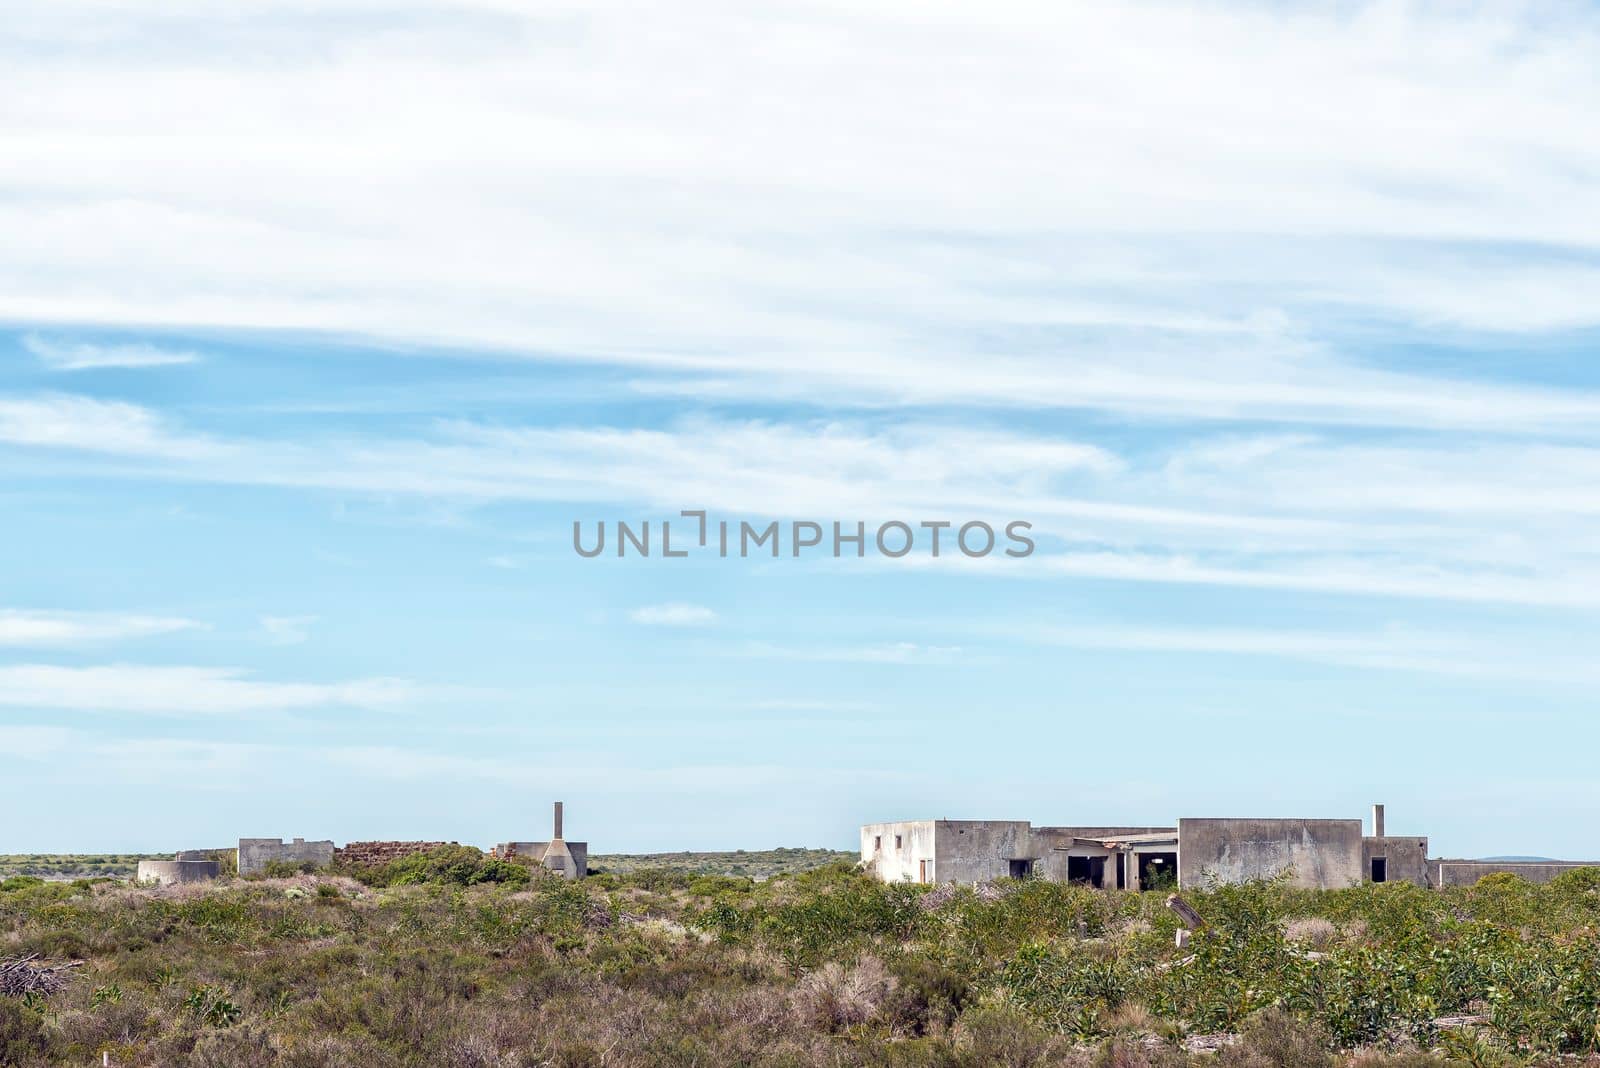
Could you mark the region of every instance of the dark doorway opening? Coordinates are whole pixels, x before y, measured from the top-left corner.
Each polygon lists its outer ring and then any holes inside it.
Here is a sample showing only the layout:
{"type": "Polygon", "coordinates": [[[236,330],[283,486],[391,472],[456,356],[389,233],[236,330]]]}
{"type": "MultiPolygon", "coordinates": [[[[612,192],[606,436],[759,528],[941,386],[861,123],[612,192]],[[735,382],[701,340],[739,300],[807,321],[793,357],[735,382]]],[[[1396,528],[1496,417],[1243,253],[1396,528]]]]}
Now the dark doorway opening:
{"type": "Polygon", "coordinates": [[[1178,856],[1176,852],[1153,852],[1138,854],[1139,866],[1140,890],[1176,889],[1178,856]]]}
{"type": "Polygon", "coordinates": [[[1375,883],[1382,883],[1387,881],[1387,861],[1385,857],[1375,857],[1371,859],[1371,881],[1375,883]]]}
{"type": "Polygon", "coordinates": [[[1121,890],[1126,888],[1126,855],[1120,852],[1116,854],[1116,888],[1121,890]]]}
{"type": "Polygon", "coordinates": [[[1033,871],[1033,861],[1029,859],[1014,859],[1009,861],[1009,874],[1012,879],[1024,879],[1030,877],[1033,871]]]}
{"type": "Polygon", "coordinates": [[[1068,882],[1087,884],[1097,888],[1103,887],[1106,857],[1092,857],[1068,856],[1068,882]]]}

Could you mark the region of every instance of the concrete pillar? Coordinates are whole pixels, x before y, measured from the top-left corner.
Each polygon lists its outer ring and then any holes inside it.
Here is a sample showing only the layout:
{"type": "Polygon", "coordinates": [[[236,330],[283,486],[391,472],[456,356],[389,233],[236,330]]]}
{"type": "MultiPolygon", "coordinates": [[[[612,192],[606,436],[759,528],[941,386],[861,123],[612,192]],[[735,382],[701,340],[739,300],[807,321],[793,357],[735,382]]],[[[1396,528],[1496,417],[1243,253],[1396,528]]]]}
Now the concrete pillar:
{"type": "Polygon", "coordinates": [[[1380,838],[1385,837],[1385,813],[1383,804],[1374,804],[1372,808],[1373,837],[1380,838]]]}
{"type": "Polygon", "coordinates": [[[554,804],[554,811],[553,838],[558,840],[563,838],[563,802],[557,800],[554,804]]]}

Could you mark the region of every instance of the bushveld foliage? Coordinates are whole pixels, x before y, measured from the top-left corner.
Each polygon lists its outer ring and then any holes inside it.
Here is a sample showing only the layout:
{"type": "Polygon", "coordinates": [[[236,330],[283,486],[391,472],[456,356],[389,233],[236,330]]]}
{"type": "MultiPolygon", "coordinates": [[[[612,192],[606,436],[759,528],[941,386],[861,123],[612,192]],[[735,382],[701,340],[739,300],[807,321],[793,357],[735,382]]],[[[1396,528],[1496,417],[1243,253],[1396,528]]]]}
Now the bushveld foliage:
{"type": "Polygon", "coordinates": [[[1554,1063],[1562,1055],[1600,1059],[1600,871],[1576,871],[1543,888],[1500,876],[1444,893],[1394,883],[1318,893],[1271,883],[1218,887],[1190,896],[1210,924],[1180,953],[1162,895],[1107,892],[1030,880],[964,888],[879,885],[842,864],[767,881],[646,871],[568,883],[468,852],[437,851],[360,875],[241,880],[161,891],[108,882],[47,883],[21,878],[0,883],[0,955],[86,960],[67,989],[46,999],[0,999],[0,1065],[112,1064],[309,1068],[353,1064],[503,1068],[672,1065],[1093,1066],[1136,1068],[1206,1064],[1235,1068],[1554,1063]],[[1186,1052],[1186,1037],[1240,1035],[1214,1054],[1186,1052]],[[1485,1018],[1466,1030],[1435,1022],[1455,1014],[1485,1018]]]}

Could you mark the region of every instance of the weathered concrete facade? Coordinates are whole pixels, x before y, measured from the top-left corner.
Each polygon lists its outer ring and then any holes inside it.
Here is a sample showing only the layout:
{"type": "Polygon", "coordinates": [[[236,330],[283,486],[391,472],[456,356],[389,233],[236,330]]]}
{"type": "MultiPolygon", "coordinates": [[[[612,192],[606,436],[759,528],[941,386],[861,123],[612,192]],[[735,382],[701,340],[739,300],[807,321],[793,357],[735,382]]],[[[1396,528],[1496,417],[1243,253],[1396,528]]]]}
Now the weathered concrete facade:
{"type": "MultiPolygon", "coordinates": [[[[545,867],[551,842],[508,842],[497,844],[492,851],[493,855],[507,859],[521,858],[529,860],[538,865],[545,867]]],[[[587,842],[564,841],[564,846],[573,863],[572,877],[582,878],[588,874],[587,859],[587,842]]]]}
{"type": "MultiPolygon", "coordinates": [[[[919,820],[872,824],[861,827],[861,864],[882,880],[898,882],[974,882],[1006,877],[1036,877],[1112,889],[1146,889],[1202,886],[1210,881],[1233,882],[1282,876],[1301,887],[1336,888],[1363,882],[1405,881],[1425,886],[1440,884],[1439,863],[1428,859],[1427,837],[1386,834],[1383,806],[1374,806],[1372,834],[1366,836],[1358,819],[1183,818],[1173,827],[1133,826],[1033,826],[1025,820],[919,820]]],[[[1456,868],[1449,877],[1466,879],[1466,868],[1456,868]]],[[[1530,877],[1549,877],[1529,867],[1530,877]]]]}
{"type": "Polygon", "coordinates": [[[1034,856],[1028,821],[924,820],[867,825],[861,829],[862,860],[886,882],[974,882],[1006,877],[1014,872],[1014,864],[1031,864],[1034,856]]]}
{"type": "Polygon", "coordinates": [[[921,820],[871,824],[861,827],[861,862],[880,879],[890,882],[977,882],[1000,878],[1034,876],[1060,881],[1078,881],[1097,886],[1134,888],[1152,864],[1176,866],[1176,832],[1172,828],[1132,827],[1032,827],[1028,821],[953,820],[921,820]]]}
{"type": "Polygon", "coordinates": [[[586,842],[569,842],[564,839],[564,803],[557,800],[553,807],[553,836],[549,841],[535,842],[509,842],[496,845],[492,855],[506,859],[522,858],[530,860],[547,871],[567,879],[581,879],[588,875],[586,842]]]}
{"type": "Polygon", "coordinates": [[[165,886],[204,882],[216,879],[220,873],[220,864],[214,860],[140,860],[136,872],[136,881],[140,883],[154,883],[165,886]]]}
{"type": "Polygon", "coordinates": [[[280,839],[258,838],[241,838],[238,847],[238,868],[241,875],[259,874],[265,871],[269,863],[278,862],[299,865],[308,863],[316,867],[327,867],[333,862],[335,846],[331,840],[309,841],[299,838],[287,842],[280,839]]]}
{"type": "Polygon", "coordinates": [[[1374,882],[1408,882],[1421,886],[1435,885],[1429,876],[1428,841],[1426,837],[1368,836],[1363,838],[1362,869],[1366,880],[1374,882]]]}
{"type": "Polygon", "coordinates": [[[1212,881],[1238,882],[1287,874],[1293,886],[1326,889],[1355,885],[1363,880],[1363,837],[1361,820],[1183,818],[1178,821],[1179,887],[1201,887],[1212,881]]]}

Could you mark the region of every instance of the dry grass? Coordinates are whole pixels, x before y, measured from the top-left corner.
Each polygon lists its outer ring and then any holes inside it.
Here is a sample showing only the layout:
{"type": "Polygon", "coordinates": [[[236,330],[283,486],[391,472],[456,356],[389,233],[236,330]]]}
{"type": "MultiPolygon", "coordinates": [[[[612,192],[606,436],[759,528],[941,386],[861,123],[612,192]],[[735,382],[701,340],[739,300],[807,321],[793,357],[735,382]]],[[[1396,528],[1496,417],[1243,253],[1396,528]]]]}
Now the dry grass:
{"type": "Polygon", "coordinates": [[[1318,950],[1322,949],[1331,944],[1338,934],[1338,929],[1334,923],[1322,917],[1304,917],[1289,921],[1285,927],[1285,939],[1290,942],[1309,946],[1318,950]]]}
{"type": "Polygon", "coordinates": [[[876,957],[865,956],[848,968],[836,962],[828,962],[804,977],[794,992],[793,1005],[797,1018],[808,1025],[828,1031],[837,1031],[874,1020],[894,989],[895,980],[876,957]]]}

